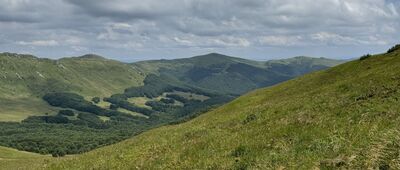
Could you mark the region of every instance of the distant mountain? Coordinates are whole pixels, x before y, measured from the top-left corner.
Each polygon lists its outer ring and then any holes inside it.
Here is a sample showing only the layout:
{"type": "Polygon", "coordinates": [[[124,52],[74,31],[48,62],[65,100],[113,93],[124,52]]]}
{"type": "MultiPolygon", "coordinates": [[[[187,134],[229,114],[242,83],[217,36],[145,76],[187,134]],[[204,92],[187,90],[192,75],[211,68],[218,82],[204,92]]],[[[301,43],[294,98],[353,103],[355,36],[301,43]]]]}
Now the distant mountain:
{"type": "Polygon", "coordinates": [[[400,169],[399,163],[400,137],[400,104],[400,48],[378,55],[366,55],[357,60],[353,61],[322,71],[308,74],[272,87],[256,90],[232,102],[185,123],[173,126],[167,126],[154,129],[128,140],[81,155],[75,157],[52,161],[49,165],[48,169],[207,169],[400,169]]]}
{"type": "Polygon", "coordinates": [[[272,60],[265,62],[265,66],[276,72],[281,74],[285,74],[289,75],[296,76],[302,75],[310,72],[310,70],[312,71],[325,69],[331,67],[333,67],[342,63],[346,62],[346,60],[336,60],[324,58],[314,58],[302,56],[298,56],[300,57],[296,57],[287,59],[276,60],[272,60]]]}
{"type": "Polygon", "coordinates": [[[300,75],[307,73],[324,69],[343,63],[345,61],[321,58],[301,57],[297,57],[289,59],[268,61],[264,62],[247,60],[239,58],[231,57],[214,53],[185,59],[145,61],[132,64],[144,71],[143,72],[156,74],[162,76],[173,77],[182,82],[185,83],[202,88],[232,94],[239,95],[257,88],[273,85],[300,75]]]}

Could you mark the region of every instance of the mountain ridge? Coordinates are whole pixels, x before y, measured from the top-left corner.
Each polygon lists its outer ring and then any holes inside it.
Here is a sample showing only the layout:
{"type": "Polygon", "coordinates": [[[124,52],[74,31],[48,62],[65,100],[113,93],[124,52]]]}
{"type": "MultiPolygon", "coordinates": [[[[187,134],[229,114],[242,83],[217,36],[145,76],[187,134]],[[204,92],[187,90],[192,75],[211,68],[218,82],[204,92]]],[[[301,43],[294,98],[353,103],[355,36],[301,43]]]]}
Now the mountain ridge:
{"type": "Polygon", "coordinates": [[[186,83],[227,93],[235,94],[237,95],[256,88],[272,85],[285,80],[288,80],[296,76],[306,73],[327,68],[344,62],[345,61],[320,58],[305,57],[271,61],[256,61],[244,59],[213,53],[190,58],[170,60],[154,60],[132,63],[132,65],[146,72],[162,76],[162,75],[173,76],[186,83]]]}

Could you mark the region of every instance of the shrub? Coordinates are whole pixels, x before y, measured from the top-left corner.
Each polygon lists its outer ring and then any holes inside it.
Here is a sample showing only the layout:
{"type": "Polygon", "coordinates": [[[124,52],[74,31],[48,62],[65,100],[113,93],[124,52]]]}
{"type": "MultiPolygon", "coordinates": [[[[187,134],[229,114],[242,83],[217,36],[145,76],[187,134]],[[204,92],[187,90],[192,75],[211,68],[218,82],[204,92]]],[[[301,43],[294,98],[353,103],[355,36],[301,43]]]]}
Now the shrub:
{"type": "Polygon", "coordinates": [[[60,110],[59,113],[61,115],[70,116],[74,116],[75,115],[73,111],[71,110],[60,110]]]}
{"type": "Polygon", "coordinates": [[[247,149],[246,147],[241,145],[242,146],[237,147],[233,152],[232,150],[232,156],[236,157],[240,157],[245,155],[247,153],[247,149]]]}
{"type": "Polygon", "coordinates": [[[94,97],[93,99],[92,97],[92,102],[96,103],[97,105],[100,101],[100,98],[98,97],[94,97]]]}
{"type": "Polygon", "coordinates": [[[80,113],[77,118],[85,122],[88,127],[99,129],[104,129],[108,128],[108,126],[104,124],[104,123],[99,117],[94,114],[88,113],[80,113]]]}
{"type": "Polygon", "coordinates": [[[53,150],[52,155],[54,157],[62,157],[66,155],[66,153],[64,149],[58,149],[54,151],[53,150]]]}
{"type": "Polygon", "coordinates": [[[320,161],[320,165],[319,165],[321,169],[337,169],[341,167],[346,165],[346,160],[345,160],[342,158],[337,158],[333,159],[327,159],[320,161]]]}
{"type": "Polygon", "coordinates": [[[181,96],[176,94],[167,94],[166,97],[173,99],[180,102],[184,103],[184,104],[189,102],[189,100],[184,97],[181,96]]]}
{"type": "MultiPolygon", "coordinates": [[[[121,108],[123,108],[130,111],[135,112],[141,113],[145,115],[150,116],[153,112],[152,110],[145,108],[140,107],[133,104],[129,102],[122,98],[115,97],[111,97],[109,98],[105,98],[105,102],[106,101],[115,105],[116,106],[111,106],[113,107],[117,106],[121,108]]],[[[110,109],[112,109],[111,107],[110,109]]]]}
{"type": "Polygon", "coordinates": [[[79,111],[92,113],[97,115],[104,116],[114,116],[120,113],[118,113],[118,112],[105,109],[102,108],[88,101],[87,101],[81,96],[77,94],[71,93],[49,93],[44,96],[43,99],[49,103],[52,106],[64,108],[74,109],[79,111]]]}
{"type": "Polygon", "coordinates": [[[160,98],[160,102],[167,104],[174,104],[175,102],[175,100],[171,99],[162,98],[161,100],[160,98]]]}
{"type": "Polygon", "coordinates": [[[257,118],[258,117],[254,114],[251,114],[246,117],[246,118],[243,122],[243,124],[246,124],[256,120],[257,118]]]}
{"type": "Polygon", "coordinates": [[[147,101],[145,104],[145,105],[150,106],[153,110],[163,112],[167,112],[168,110],[169,109],[173,107],[173,106],[166,104],[162,102],[152,101],[147,101]]]}
{"type": "Polygon", "coordinates": [[[24,123],[41,123],[58,124],[66,124],[70,123],[69,119],[61,115],[50,116],[46,115],[47,116],[30,116],[22,121],[24,123]]]}
{"type": "Polygon", "coordinates": [[[47,123],[63,124],[65,124],[69,123],[69,119],[63,116],[57,115],[55,116],[44,116],[43,118],[46,122],[47,123]]]}
{"type": "Polygon", "coordinates": [[[371,57],[373,55],[367,54],[365,55],[364,55],[360,57],[360,61],[364,60],[371,57]]]}
{"type": "Polygon", "coordinates": [[[118,105],[114,104],[111,104],[109,108],[109,109],[113,110],[117,110],[119,108],[118,105]]]}
{"type": "Polygon", "coordinates": [[[235,168],[233,169],[238,170],[247,170],[249,165],[245,162],[236,162],[235,164],[235,168]]]}
{"type": "Polygon", "coordinates": [[[387,53],[391,53],[395,51],[400,50],[400,44],[398,44],[388,50],[387,53]]]}

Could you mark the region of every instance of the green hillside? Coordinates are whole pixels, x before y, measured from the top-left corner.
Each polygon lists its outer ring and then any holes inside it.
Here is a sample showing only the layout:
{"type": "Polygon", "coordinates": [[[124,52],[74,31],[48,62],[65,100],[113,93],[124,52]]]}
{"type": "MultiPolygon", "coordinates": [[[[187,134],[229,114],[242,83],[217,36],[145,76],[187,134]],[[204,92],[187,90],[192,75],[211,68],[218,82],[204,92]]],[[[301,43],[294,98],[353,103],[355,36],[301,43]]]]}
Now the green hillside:
{"type": "Polygon", "coordinates": [[[129,87],[141,85],[144,78],[140,73],[130,66],[116,61],[109,60],[93,55],[71,58],[66,58],[58,60],[43,59],[28,55],[24,55],[8,53],[0,53],[0,106],[0,121],[20,121],[31,115],[41,115],[54,112],[56,109],[50,106],[40,98],[45,94],[51,92],[58,92],[60,91],[77,93],[88,98],[96,96],[101,97],[107,97],[113,94],[118,93],[129,87]]]}
{"type": "Polygon", "coordinates": [[[13,149],[2,147],[0,147],[0,169],[18,169],[22,164],[26,166],[29,166],[35,164],[39,166],[38,162],[42,162],[47,156],[40,155],[38,154],[20,151],[13,149]]]}
{"type": "Polygon", "coordinates": [[[3,160],[10,159],[8,160],[15,159],[23,159],[36,158],[43,157],[43,156],[38,154],[26,152],[20,151],[13,149],[4,147],[0,147],[0,159],[3,160]]]}
{"type": "Polygon", "coordinates": [[[272,87],[254,91],[224,106],[202,115],[195,119],[183,124],[167,126],[151,130],[126,141],[71,158],[51,162],[48,168],[53,169],[311,169],[315,168],[328,169],[342,168],[353,169],[386,169],[390,168],[399,169],[400,129],[400,108],[399,102],[400,94],[400,50],[385,54],[377,55],[350,62],[324,71],[316,72],[272,87]]]}
{"type": "Polygon", "coordinates": [[[297,57],[289,59],[269,61],[265,62],[248,60],[244,59],[226,56],[221,54],[212,53],[210,54],[183,59],[146,61],[132,64],[144,71],[142,72],[156,74],[160,76],[173,77],[182,82],[205,89],[213,90],[224,93],[239,95],[258,88],[276,84],[310,72],[325,69],[342,63],[345,61],[321,58],[301,57],[297,57]]]}

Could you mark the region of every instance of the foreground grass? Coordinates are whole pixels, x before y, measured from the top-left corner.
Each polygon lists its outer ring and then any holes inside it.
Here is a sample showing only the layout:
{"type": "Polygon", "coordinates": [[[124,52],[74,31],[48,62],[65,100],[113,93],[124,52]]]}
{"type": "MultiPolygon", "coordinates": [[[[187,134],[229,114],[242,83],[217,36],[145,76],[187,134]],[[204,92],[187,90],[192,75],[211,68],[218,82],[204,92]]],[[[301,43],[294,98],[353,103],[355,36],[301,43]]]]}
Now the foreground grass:
{"type": "Polygon", "coordinates": [[[47,169],[285,169],[308,169],[319,168],[323,169],[342,168],[354,169],[381,168],[388,168],[399,169],[400,131],[400,104],[400,52],[374,56],[362,61],[355,61],[344,64],[325,71],[313,73],[291,81],[269,88],[254,91],[222,107],[202,115],[194,120],[182,124],[163,127],[146,132],[129,140],[74,157],[51,161],[45,164],[47,169]]]}

